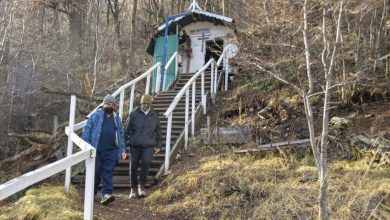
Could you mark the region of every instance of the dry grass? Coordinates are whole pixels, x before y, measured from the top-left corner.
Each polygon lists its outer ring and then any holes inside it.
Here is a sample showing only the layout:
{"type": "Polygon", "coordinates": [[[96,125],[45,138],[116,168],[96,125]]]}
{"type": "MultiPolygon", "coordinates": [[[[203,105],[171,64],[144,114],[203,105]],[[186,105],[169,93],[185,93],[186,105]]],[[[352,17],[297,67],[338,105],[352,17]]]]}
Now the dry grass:
{"type": "MultiPolygon", "coordinates": [[[[145,201],[151,208],[174,218],[207,219],[302,219],[316,219],[318,206],[318,193],[317,172],[315,167],[308,165],[307,160],[292,160],[290,166],[285,166],[283,159],[276,157],[257,158],[251,155],[241,156],[230,154],[221,154],[200,159],[200,165],[198,169],[180,175],[168,177],[168,186],[153,193],[145,201]]],[[[377,169],[366,172],[368,167],[365,161],[348,162],[340,161],[330,165],[330,192],[329,199],[331,219],[361,219],[374,218],[390,219],[390,212],[389,208],[390,200],[390,173],[388,169],[377,169]]]]}
{"type": "Polygon", "coordinates": [[[1,207],[0,219],[75,219],[83,219],[83,213],[78,210],[78,204],[80,200],[79,194],[75,188],[70,189],[69,193],[65,194],[63,186],[50,186],[44,185],[40,187],[33,189],[27,191],[25,196],[11,206],[1,207]]]}

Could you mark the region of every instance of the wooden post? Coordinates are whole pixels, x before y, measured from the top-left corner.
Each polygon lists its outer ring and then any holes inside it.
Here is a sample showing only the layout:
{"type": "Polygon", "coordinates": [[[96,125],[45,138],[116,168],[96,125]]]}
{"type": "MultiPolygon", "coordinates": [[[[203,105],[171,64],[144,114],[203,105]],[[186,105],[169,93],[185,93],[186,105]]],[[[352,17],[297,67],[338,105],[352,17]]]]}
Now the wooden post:
{"type": "Polygon", "coordinates": [[[53,121],[53,135],[55,136],[57,134],[58,126],[58,116],[55,115],[53,121]]]}
{"type": "MultiPolygon", "coordinates": [[[[76,101],[76,97],[77,96],[73,95],[71,97],[69,122],[69,131],[67,147],[67,157],[71,156],[72,154],[73,146],[73,142],[71,139],[71,135],[74,129],[73,130],[75,119],[76,101]]],[[[65,180],[65,191],[68,192],[69,190],[71,179],[71,167],[69,167],[66,169],[65,180]]]]}
{"type": "Polygon", "coordinates": [[[85,191],[84,206],[84,220],[91,220],[93,219],[93,215],[94,195],[94,186],[95,166],[95,162],[96,154],[95,149],[91,149],[91,158],[89,158],[85,160],[86,170],[85,191]]]}
{"type": "Polygon", "coordinates": [[[188,129],[189,121],[189,88],[187,88],[186,93],[185,110],[185,149],[187,149],[188,144],[189,128],[188,129]]]}
{"type": "Polygon", "coordinates": [[[170,155],[170,148],[171,136],[172,118],[172,113],[171,113],[168,118],[167,125],[166,141],[165,158],[165,167],[164,165],[165,170],[165,174],[168,174],[169,167],[170,155]]]}

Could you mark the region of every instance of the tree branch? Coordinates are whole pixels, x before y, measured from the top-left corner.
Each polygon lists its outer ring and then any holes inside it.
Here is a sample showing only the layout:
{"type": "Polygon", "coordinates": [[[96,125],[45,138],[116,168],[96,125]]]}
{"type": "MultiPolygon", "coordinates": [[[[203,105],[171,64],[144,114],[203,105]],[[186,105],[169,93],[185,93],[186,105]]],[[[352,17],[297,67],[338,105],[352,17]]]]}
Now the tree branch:
{"type": "MultiPolygon", "coordinates": [[[[304,91],[296,85],[294,83],[290,82],[274,73],[268,70],[267,70],[261,66],[257,64],[247,61],[248,64],[253,65],[260,69],[260,70],[265,72],[269,74],[277,79],[282,82],[293,87],[302,97],[304,95],[304,91]]],[[[257,60],[256,57],[255,59],[257,60]]]]}

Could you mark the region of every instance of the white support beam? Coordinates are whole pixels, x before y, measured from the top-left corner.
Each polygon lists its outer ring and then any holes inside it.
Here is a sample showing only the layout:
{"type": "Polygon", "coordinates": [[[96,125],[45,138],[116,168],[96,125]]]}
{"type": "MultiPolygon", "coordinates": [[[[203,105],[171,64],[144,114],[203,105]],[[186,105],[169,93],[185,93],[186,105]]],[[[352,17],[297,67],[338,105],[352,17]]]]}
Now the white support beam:
{"type": "Polygon", "coordinates": [[[161,75],[161,64],[160,62],[157,68],[156,80],[155,91],[157,93],[161,92],[160,91],[161,75]]]}
{"type": "Polygon", "coordinates": [[[135,85],[136,84],[132,85],[131,89],[129,105],[129,113],[132,112],[134,104],[135,89],[135,85]]]}
{"type": "Polygon", "coordinates": [[[224,63],[225,67],[225,89],[223,90],[227,91],[228,89],[229,71],[228,57],[225,55],[225,59],[224,63]]]}
{"type": "Polygon", "coordinates": [[[168,174],[170,159],[170,148],[171,136],[172,118],[172,113],[168,118],[167,125],[166,141],[165,158],[165,162],[164,164],[165,172],[163,173],[168,174]]]}
{"type": "Polygon", "coordinates": [[[145,89],[145,94],[149,94],[150,88],[151,73],[150,72],[147,76],[146,84],[145,89]]]}
{"type": "Polygon", "coordinates": [[[189,129],[189,88],[187,88],[186,92],[185,109],[185,148],[186,150],[188,145],[189,129]]]}
{"type": "Polygon", "coordinates": [[[205,91],[205,87],[204,72],[202,72],[201,77],[201,101],[203,109],[203,113],[205,116],[206,112],[206,102],[205,91]]]}
{"type": "Polygon", "coordinates": [[[93,215],[94,195],[94,188],[95,168],[95,157],[97,155],[93,155],[95,156],[93,157],[86,159],[85,163],[86,167],[86,173],[85,188],[84,209],[84,220],[91,220],[93,219],[93,215]]]}
{"type": "Polygon", "coordinates": [[[211,65],[211,70],[210,74],[211,78],[210,87],[210,93],[213,105],[214,104],[215,104],[214,88],[214,76],[215,66],[215,62],[212,62],[211,65]]]}
{"type": "Polygon", "coordinates": [[[125,90],[122,90],[120,93],[119,109],[119,115],[122,120],[123,117],[124,101],[125,91],[125,90]]]}
{"type": "Polygon", "coordinates": [[[195,115],[196,109],[195,105],[196,91],[196,80],[194,80],[192,86],[192,113],[191,117],[192,119],[191,126],[192,124],[191,129],[191,135],[194,136],[195,134],[195,115]]]}
{"type": "MultiPolygon", "coordinates": [[[[69,122],[69,133],[72,133],[73,131],[74,124],[75,120],[76,102],[76,97],[77,96],[73,95],[71,97],[69,122]]],[[[70,191],[69,190],[70,183],[71,179],[71,167],[66,168],[65,181],[64,187],[66,192],[70,191]]],[[[73,145],[73,141],[72,141],[70,136],[68,136],[67,151],[67,157],[71,156],[72,155],[73,145]]]]}

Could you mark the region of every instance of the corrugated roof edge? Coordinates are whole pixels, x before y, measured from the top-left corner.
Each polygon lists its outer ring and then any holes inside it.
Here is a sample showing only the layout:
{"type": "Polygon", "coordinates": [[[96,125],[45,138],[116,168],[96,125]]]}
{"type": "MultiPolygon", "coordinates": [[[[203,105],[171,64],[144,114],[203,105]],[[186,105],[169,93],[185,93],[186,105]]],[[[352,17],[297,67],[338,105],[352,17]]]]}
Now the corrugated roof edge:
{"type": "MultiPolygon", "coordinates": [[[[206,16],[215,18],[221,20],[225,22],[230,22],[230,24],[233,20],[233,18],[228,17],[216,14],[209,12],[198,10],[193,10],[191,14],[195,13],[204,15],[206,16]]],[[[173,23],[178,21],[184,17],[186,16],[182,16],[177,18],[169,22],[169,25],[173,23]]],[[[158,33],[159,32],[161,31],[165,28],[165,24],[163,24],[157,28],[158,33]]],[[[185,15],[187,16],[189,15],[185,15]]]]}

